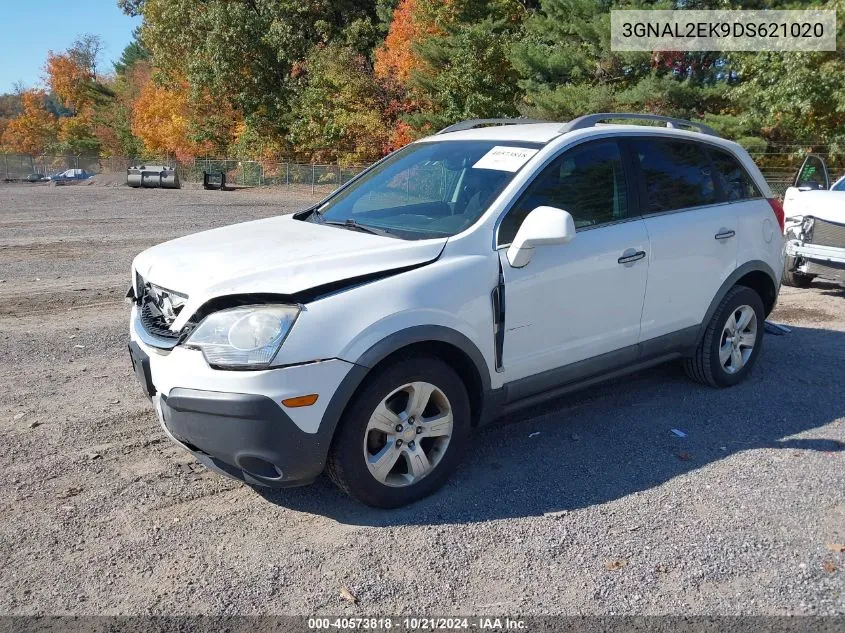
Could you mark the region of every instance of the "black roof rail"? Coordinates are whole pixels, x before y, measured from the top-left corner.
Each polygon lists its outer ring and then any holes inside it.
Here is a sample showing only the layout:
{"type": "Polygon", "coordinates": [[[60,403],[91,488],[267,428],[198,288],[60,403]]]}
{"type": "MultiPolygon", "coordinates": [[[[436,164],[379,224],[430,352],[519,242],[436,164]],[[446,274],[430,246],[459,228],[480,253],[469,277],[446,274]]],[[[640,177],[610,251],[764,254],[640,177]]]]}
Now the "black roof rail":
{"type": "Polygon", "coordinates": [[[564,133],[593,127],[604,121],[623,119],[662,122],[671,128],[690,128],[701,133],[714,136],[720,136],[712,128],[702,123],[660,115],[637,113],[596,113],[579,117],[563,125],[560,131],[564,133]]]}
{"type": "Polygon", "coordinates": [[[538,123],[551,123],[548,121],[532,119],[508,118],[493,118],[489,119],[472,119],[459,122],[449,126],[437,132],[436,134],[441,134],[471,129],[484,126],[501,125],[535,124],[538,123]]]}

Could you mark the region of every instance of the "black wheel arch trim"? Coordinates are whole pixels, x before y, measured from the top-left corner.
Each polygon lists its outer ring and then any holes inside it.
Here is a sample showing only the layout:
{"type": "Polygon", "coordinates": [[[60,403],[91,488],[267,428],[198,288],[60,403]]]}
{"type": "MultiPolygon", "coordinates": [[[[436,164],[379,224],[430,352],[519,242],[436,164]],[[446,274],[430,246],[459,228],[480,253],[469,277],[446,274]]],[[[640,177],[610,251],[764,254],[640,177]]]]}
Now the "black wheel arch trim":
{"type": "Polygon", "coordinates": [[[464,353],[472,362],[478,372],[483,388],[490,389],[490,371],[484,356],[478,348],[467,336],[449,327],[437,325],[419,325],[400,330],[389,335],[364,352],[355,363],[369,368],[373,367],[391,354],[404,348],[417,343],[436,342],[444,343],[454,346],[464,353]]]}
{"type": "Polygon", "coordinates": [[[740,279],[749,273],[754,272],[764,272],[770,279],[775,291],[775,300],[779,291],[779,285],[777,282],[777,276],[771,267],[765,262],[761,260],[753,260],[743,264],[734,270],[727,278],[717,292],[712,301],[702,321],[697,339],[699,343],[704,335],[708,323],[709,323],[722,300],[731,288],[735,286],[740,279]]]}
{"type": "Polygon", "coordinates": [[[325,411],[321,425],[321,433],[325,432],[332,436],[347,406],[362,383],[373,368],[390,355],[414,344],[435,342],[451,345],[463,353],[472,362],[481,386],[480,410],[477,418],[479,422],[488,420],[492,414],[492,408],[489,404],[489,398],[492,393],[490,371],[484,356],[474,343],[463,334],[451,328],[437,325],[419,325],[395,332],[376,343],[360,356],[335,391],[325,411]]]}

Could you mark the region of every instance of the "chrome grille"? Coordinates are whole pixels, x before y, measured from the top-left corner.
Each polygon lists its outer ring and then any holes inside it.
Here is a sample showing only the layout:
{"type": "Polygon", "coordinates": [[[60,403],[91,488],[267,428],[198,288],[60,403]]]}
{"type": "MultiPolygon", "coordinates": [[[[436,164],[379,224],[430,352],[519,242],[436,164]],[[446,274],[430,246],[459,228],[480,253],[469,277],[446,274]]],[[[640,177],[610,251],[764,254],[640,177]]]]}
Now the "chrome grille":
{"type": "Polygon", "coordinates": [[[140,310],[140,320],[141,324],[148,333],[161,338],[172,339],[177,339],[180,333],[171,331],[167,319],[159,312],[151,301],[144,301],[142,298],[142,304],[140,310]]]}
{"type": "Polygon", "coordinates": [[[138,315],[138,322],[145,332],[156,339],[160,339],[163,344],[175,345],[175,341],[179,339],[181,333],[172,331],[170,327],[184,306],[187,296],[145,282],[139,278],[140,286],[142,290],[139,302],[138,315]]]}
{"type": "Polygon", "coordinates": [[[829,246],[839,248],[845,248],[845,224],[838,224],[815,218],[813,226],[811,243],[822,246],[829,246]]]}

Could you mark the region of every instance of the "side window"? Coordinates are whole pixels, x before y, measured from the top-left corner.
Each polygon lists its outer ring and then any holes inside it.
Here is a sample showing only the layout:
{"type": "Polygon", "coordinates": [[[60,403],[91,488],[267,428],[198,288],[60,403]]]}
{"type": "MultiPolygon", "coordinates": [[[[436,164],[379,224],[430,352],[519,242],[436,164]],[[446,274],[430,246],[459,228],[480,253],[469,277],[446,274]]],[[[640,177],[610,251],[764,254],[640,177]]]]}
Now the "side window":
{"type": "Polygon", "coordinates": [[[704,148],[695,143],[653,139],[634,139],[632,144],[645,181],[646,195],[645,213],[657,213],[718,203],[718,198],[709,157],[704,148]]]}
{"type": "Polygon", "coordinates": [[[582,228],[627,218],[628,208],[625,178],[621,154],[617,142],[610,140],[587,143],[569,150],[557,158],[538,175],[507,214],[499,227],[498,244],[503,245],[512,242],[521,224],[530,211],[540,206],[551,206],[565,210],[573,216],[576,228],[582,228]]]}
{"type": "Polygon", "coordinates": [[[710,148],[714,171],[714,174],[727,201],[737,201],[761,197],[761,193],[751,178],[736,158],[725,151],[710,148]]]}

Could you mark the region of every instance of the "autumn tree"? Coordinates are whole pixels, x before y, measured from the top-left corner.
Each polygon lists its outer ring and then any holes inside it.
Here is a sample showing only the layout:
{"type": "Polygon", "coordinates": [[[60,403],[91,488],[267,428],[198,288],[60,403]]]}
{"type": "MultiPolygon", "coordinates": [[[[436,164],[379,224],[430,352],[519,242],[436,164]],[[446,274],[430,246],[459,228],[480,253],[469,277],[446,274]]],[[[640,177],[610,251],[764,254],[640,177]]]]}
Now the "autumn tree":
{"type": "Polygon", "coordinates": [[[339,43],[334,43],[323,47],[319,47],[309,55],[305,71],[305,85],[294,105],[294,121],[291,128],[291,141],[309,160],[351,163],[371,162],[383,156],[391,134],[385,117],[386,106],[389,96],[376,80],[369,60],[352,49],[339,43]]]}
{"type": "Polygon", "coordinates": [[[238,113],[227,104],[219,102],[203,91],[191,88],[186,79],[164,82],[149,75],[141,86],[132,106],[131,131],[141,142],[146,153],[153,155],[174,155],[182,161],[201,155],[223,155],[233,141],[241,119],[238,113]]]}
{"type": "Polygon", "coordinates": [[[79,62],[67,53],[55,53],[49,50],[45,67],[47,83],[52,93],[59,97],[63,105],[73,113],[83,110],[90,104],[91,98],[90,89],[93,78],[89,71],[81,66],[79,62]]]}
{"type": "Polygon", "coordinates": [[[13,93],[0,95],[0,139],[2,139],[3,134],[10,120],[18,116],[22,110],[22,90],[13,93]]]}
{"type": "Polygon", "coordinates": [[[419,69],[420,61],[415,45],[424,37],[437,32],[437,26],[433,21],[425,20],[420,5],[427,0],[400,0],[394,10],[385,41],[375,52],[375,72],[381,79],[390,79],[406,85],[412,72],[419,69]]]}
{"type": "Polygon", "coordinates": [[[159,85],[149,78],[141,88],[138,98],[134,103],[131,130],[140,139],[147,153],[162,155],[171,154],[181,158],[194,156],[198,149],[188,141],[188,108],[187,87],[183,82],[169,89],[159,85]]]}
{"type": "Polygon", "coordinates": [[[45,68],[47,83],[53,95],[58,98],[61,104],[67,111],[60,116],[58,122],[58,138],[59,144],[56,149],[60,151],[75,154],[91,154],[100,152],[101,145],[95,132],[98,122],[102,122],[104,113],[108,119],[109,110],[116,96],[109,86],[97,80],[95,75],[98,40],[95,36],[84,36],[70,49],[63,53],[48,52],[45,68]]]}
{"type": "Polygon", "coordinates": [[[345,28],[356,20],[375,18],[375,0],[317,0],[306,2],[299,0],[208,0],[199,5],[193,0],[147,0],[142,3],[126,3],[130,9],[139,11],[144,19],[140,39],[150,51],[155,65],[166,75],[184,77],[191,88],[220,101],[229,102],[243,117],[248,125],[271,135],[283,136],[292,122],[291,105],[304,81],[302,70],[308,54],[316,44],[328,42],[344,34],[345,28]]]}
{"type": "Polygon", "coordinates": [[[2,144],[7,151],[25,154],[32,156],[43,154],[56,139],[57,129],[57,123],[55,115],[47,111],[44,106],[44,92],[37,90],[27,90],[21,94],[22,111],[17,117],[10,119],[2,135],[2,144]]]}

